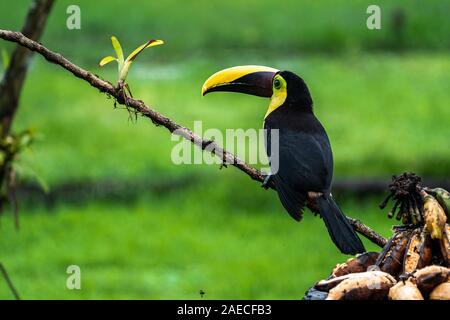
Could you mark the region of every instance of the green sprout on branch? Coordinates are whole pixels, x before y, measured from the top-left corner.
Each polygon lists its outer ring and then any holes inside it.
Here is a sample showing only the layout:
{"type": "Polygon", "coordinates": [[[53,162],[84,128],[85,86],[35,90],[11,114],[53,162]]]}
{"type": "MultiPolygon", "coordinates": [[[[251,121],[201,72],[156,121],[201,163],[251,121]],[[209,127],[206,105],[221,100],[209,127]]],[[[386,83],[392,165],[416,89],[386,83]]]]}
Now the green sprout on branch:
{"type": "Polygon", "coordinates": [[[104,57],[99,63],[101,67],[113,61],[117,61],[118,65],[118,87],[122,92],[125,103],[127,102],[127,97],[124,89],[125,87],[132,98],[132,95],[128,85],[125,81],[132,63],[141,52],[147,48],[164,44],[164,41],[160,40],[150,40],[144,44],[138,47],[125,59],[122,48],[118,39],[114,36],[112,36],[111,39],[113,47],[116,53],[117,57],[109,56],[104,57]]]}

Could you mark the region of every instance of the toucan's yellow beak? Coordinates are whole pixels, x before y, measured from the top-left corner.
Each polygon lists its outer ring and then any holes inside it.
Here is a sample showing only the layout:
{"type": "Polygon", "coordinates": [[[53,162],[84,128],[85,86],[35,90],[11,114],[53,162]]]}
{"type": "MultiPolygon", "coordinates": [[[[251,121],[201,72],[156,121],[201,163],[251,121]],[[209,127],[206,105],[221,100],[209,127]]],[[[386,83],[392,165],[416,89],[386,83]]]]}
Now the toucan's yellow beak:
{"type": "Polygon", "coordinates": [[[264,97],[272,97],[272,78],[280,71],[273,68],[263,66],[251,65],[247,65],[245,66],[238,66],[222,70],[214,74],[206,80],[202,88],[202,96],[210,92],[219,91],[237,92],[264,97]]]}

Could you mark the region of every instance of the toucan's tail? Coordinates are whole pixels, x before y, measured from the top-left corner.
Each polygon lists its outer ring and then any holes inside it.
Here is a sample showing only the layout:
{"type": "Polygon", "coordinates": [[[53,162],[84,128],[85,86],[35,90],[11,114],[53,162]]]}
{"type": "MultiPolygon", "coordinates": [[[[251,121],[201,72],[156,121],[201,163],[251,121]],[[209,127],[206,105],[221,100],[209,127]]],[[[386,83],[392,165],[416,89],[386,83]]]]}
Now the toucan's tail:
{"type": "Polygon", "coordinates": [[[319,207],[319,211],[325,223],[332,240],[342,253],[347,254],[355,254],[365,252],[365,249],[361,241],[343,213],[342,212],[330,194],[326,195],[324,195],[317,198],[317,203],[319,207]]]}

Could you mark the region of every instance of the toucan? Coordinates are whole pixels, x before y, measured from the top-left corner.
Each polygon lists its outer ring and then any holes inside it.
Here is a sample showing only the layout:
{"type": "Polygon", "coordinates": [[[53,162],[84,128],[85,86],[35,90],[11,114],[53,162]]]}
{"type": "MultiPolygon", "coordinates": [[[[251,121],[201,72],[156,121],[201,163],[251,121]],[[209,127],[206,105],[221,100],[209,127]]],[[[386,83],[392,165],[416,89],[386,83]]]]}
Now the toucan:
{"type": "Polygon", "coordinates": [[[313,102],[308,87],[302,78],[290,71],[281,71],[270,67],[250,65],[229,68],[219,71],[208,78],[202,88],[202,95],[218,91],[237,92],[261,97],[270,98],[269,106],[264,118],[265,140],[266,152],[269,159],[272,172],[264,179],[263,188],[273,184],[284,208],[297,221],[301,220],[304,208],[307,202],[315,204],[333,242],[343,254],[355,254],[365,252],[364,246],[331,194],[331,187],[333,172],[333,158],[331,146],[326,131],[313,112],[313,102]],[[272,143],[273,132],[277,132],[278,144],[272,143]],[[277,165],[274,171],[274,164],[275,152],[277,152],[277,165]]]}

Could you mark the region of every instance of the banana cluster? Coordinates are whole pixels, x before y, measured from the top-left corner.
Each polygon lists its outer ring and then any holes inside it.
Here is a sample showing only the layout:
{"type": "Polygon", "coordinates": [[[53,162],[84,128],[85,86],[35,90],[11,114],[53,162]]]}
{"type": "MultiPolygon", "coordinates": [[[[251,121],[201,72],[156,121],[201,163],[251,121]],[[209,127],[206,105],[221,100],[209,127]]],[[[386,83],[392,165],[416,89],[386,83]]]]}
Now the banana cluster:
{"type": "Polygon", "coordinates": [[[368,271],[360,272],[358,271],[364,261],[368,263],[372,260],[368,255],[372,256],[376,253],[365,253],[350,260],[343,264],[339,265],[334,269],[332,274],[328,279],[317,282],[307,293],[304,299],[337,300],[427,300],[450,300],[450,269],[446,267],[435,265],[427,266],[421,269],[417,269],[406,277],[395,277],[387,272],[376,268],[372,265],[366,265],[368,271]]]}
{"type": "Polygon", "coordinates": [[[384,208],[392,197],[395,203],[388,216],[393,217],[395,212],[404,221],[403,225],[393,227],[394,233],[381,252],[367,252],[336,266],[329,277],[316,283],[306,294],[305,299],[350,300],[384,299],[397,300],[450,300],[450,226],[448,222],[450,215],[450,192],[441,188],[422,188],[419,184],[420,180],[416,175],[404,174],[399,177],[394,177],[394,182],[390,186],[391,193],[380,206],[384,208]]]}

